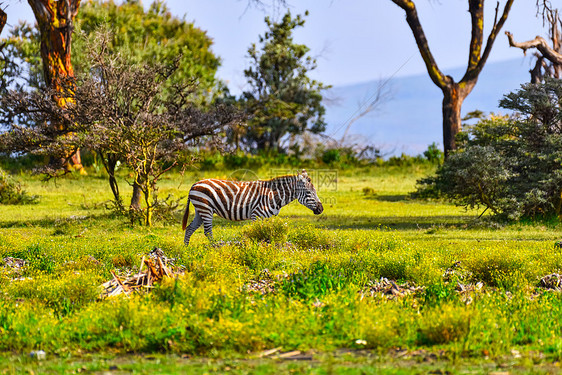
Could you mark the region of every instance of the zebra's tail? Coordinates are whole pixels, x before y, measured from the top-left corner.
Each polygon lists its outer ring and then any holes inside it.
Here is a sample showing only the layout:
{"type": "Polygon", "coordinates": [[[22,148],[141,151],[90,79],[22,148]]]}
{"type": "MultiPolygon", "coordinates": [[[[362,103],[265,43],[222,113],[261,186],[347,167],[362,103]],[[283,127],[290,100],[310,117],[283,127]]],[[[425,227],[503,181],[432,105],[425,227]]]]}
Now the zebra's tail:
{"type": "Polygon", "coordinates": [[[188,197],[188,200],[185,212],[183,217],[182,224],[182,230],[185,231],[187,226],[187,223],[189,215],[189,209],[190,201],[188,197]]]}

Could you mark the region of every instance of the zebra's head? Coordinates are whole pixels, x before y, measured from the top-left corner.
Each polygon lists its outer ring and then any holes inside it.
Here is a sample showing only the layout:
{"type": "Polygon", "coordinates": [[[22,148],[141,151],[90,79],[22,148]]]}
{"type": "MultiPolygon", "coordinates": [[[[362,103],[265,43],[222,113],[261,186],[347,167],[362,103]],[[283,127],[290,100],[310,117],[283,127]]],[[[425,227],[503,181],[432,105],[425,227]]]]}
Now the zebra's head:
{"type": "Polygon", "coordinates": [[[304,169],[300,174],[297,175],[297,184],[296,188],[297,194],[297,198],[298,202],[313,211],[314,215],[320,215],[323,211],[323,206],[318,196],[315,188],[312,183],[312,180],[304,169]]]}

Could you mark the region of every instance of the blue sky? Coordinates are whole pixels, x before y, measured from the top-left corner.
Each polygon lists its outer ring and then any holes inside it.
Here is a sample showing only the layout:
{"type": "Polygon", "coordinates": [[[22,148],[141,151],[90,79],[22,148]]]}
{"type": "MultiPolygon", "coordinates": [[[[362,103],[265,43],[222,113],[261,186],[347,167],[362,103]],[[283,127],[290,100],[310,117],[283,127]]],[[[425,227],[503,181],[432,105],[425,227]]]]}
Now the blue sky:
{"type": "MultiPolygon", "coordinates": [[[[293,14],[310,12],[306,25],[295,34],[295,41],[309,45],[312,55],[318,56],[318,67],[313,76],[325,83],[339,86],[392,76],[398,77],[422,73],[425,69],[410,31],[405,21],[404,12],[389,0],[288,0],[293,14]]],[[[257,42],[258,36],[266,30],[263,19],[266,14],[277,20],[285,11],[274,6],[268,6],[263,9],[248,6],[247,0],[171,0],[166,2],[173,14],[193,22],[215,40],[213,50],[223,61],[218,75],[228,83],[233,93],[239,93],[244,84],[243,70],[249,64],[245,53],[252,42],[257,42]]],[[[467,9],[468,0],[416,0],[418,11],[433,53],[443,71],[467,64],[470,18],[467,9]]],[[[523,59],[521,50],[509,48],[503,31],[508,30],[514,33],[516,40],[527,40],[545,32],[541,21],[535,18],[535,0],[516,0],[502,33],[497,39],[489,61],[499,61],[521,57],[521,69],[529,70],[530,58],[523,59]]],[[[8,26],[16,24],[19,19],[34,20],[27,1],[7,0],[8,26]]],[[[496,1],[487,1],[485,26],[487,31],[491,28],[496,1]]]]}

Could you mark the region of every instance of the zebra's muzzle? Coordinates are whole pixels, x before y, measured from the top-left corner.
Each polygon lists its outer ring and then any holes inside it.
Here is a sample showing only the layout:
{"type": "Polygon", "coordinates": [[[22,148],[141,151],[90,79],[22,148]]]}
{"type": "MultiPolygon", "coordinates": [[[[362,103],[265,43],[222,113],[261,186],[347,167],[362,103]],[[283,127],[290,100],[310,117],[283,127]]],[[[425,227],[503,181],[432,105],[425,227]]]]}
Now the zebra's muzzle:
{"type": "Polygon", "coordinates": [[[318,202],[318,204],[313,212],[316,215],[318,215],[322,213],[324,209],[323,208],[323,207],[322,203],[318,202]]]}

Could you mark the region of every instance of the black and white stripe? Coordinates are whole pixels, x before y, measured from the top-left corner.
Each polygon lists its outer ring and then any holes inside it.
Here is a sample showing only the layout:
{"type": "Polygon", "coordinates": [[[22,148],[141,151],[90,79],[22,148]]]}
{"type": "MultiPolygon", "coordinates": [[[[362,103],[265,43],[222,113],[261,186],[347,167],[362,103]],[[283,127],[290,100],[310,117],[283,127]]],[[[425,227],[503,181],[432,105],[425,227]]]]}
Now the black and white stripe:
{"type": "Polygon", "coordinates": [[[270,180],[246,181],[236,181],[212,179],[205,179],[194,184],[190,190],[187,204],[182,223],[182,227],[185,232],[184,244],[188,245],[191,236],[202,224],[206,235],[212,242],[212,219],[214,214],[229,220],[236,221],[271,217],[278,214],[281,208],[295,200],[311,210],[317,215],[323,212],[323,207],[318,197],[315,189],[308,174],[303,170],[300,174],[296,175],[278,177],[270,180]],[[187,226],[190,201],[195,207],[195,216],[191,224],[187,226]]]}

